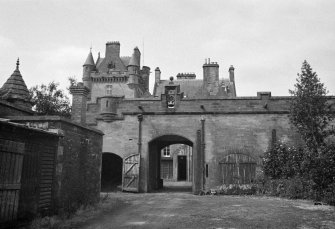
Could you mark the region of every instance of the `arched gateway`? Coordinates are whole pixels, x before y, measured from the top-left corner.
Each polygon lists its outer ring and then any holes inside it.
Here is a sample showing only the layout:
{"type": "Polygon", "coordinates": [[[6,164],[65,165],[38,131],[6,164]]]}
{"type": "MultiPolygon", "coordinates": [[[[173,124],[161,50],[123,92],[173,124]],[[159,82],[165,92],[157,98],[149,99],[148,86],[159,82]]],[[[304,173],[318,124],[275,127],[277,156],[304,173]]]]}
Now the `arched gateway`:
{"type": "MultiPolygon", "coordinates": [[[[149,182],[148,187],[149,190],[153,190],[163,188],[163,184],[162,171],[163,167],[161,151],[162,149],[171,145],[178,144],[183,144],[188,146],[193,147],[194,143],[188,139],[182,136],[175,134],[170,134],[166,135],[160,136],[152,140],[148,144],[148,156],[149,158],[147,168],[148,166],[148,173],[149,177],[147,178],[149,182]]],[[[179,156],[179,160],[177,166],[176,166],[179,170],[179,176],[186,179],[187,164],[187,160],[186,156],[179,156]]],[[[192,162],[189,169],[193,171],[193,157],[188,161],[192,162]]],[[[192,182],[193,177],[189,178],[192,182]]]]}
{"type": "MultiPolygon", "coordinates": [[[[149,92],[150,67],[140,65],[140,50],[136,47],[131,57],[120,57],[120,42],[107,42],[106,47],[106,54],[104,58],[99,56],[95,63],[91,52],[83,67],[83,82],[70,88],[73,95],[73,104],[72,109],[73,119],[86,123],[104,132],[103,145],[103,152],[113,152],[129,164],[123,168],[123,189],[131,188],[136,191],[147,192],[160,188],[162,184],[162,171],[160,150],[170,144],[181,143],[192,147],[192,171],[191,176],[193,192],[233,185],[246,185],[253,182],[260,166],[261,157],[272,142],[280,140],[290,143],[297,143],[299,138],[289,122],[288,116],[289,112],[290,97],[273,97],[270,92],[259,92],[253,97],[236,97],[234,67],[229,67],[229,78],[219,79],[219,65],[207,59],[203,67],[203,80],[197,80],[195,74],[189,73],[181,73],[177,75],[177,80],[162,80],[160,68],[156,68],[153,95],[149,92]]],[[[179,171],[183,171],[183,163],[181,158],[179,171]]],[[[180,181],[185,178],[185,174],[179,174],[180,181]]]]}

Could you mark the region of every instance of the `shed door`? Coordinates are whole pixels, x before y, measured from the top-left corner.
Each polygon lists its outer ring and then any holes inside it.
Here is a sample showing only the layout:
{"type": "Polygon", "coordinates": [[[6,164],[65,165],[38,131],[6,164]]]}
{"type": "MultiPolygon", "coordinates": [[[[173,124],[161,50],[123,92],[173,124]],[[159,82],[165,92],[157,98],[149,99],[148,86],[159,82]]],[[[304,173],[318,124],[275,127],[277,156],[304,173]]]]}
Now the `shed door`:
{"type": "Polygon", "coordinates": [[[125,191],[138,192],[139,190],[139,174],[140,160],[140,156],[139,154],[135,154],[124,158],[123,161],[123,173],[122,186],[122,190],[125,191]]]}
{"type": "Polygon", "coordinates": [[[21,180],[22,164],[24,155],[25,143],[10,141],[11,140],[0,139],[0,228],[6,223],[17,220],[18,205],[21,186],[21,180]]]}

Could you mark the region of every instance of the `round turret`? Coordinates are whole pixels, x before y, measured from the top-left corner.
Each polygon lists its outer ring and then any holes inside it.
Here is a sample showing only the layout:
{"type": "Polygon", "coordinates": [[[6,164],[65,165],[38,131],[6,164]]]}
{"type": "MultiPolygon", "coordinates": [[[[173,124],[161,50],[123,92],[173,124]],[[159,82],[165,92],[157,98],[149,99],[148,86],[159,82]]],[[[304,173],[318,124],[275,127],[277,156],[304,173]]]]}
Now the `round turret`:
{"type": "Polygon", "coordinates": [[[83,76],[82,80],[85,86],[91,90],[91,80],[90,78],[92,70],[93,72],[96,68],[96,65],[95,65],[93,56],[90,48],[90,51],[83,66],[83,76]]]}

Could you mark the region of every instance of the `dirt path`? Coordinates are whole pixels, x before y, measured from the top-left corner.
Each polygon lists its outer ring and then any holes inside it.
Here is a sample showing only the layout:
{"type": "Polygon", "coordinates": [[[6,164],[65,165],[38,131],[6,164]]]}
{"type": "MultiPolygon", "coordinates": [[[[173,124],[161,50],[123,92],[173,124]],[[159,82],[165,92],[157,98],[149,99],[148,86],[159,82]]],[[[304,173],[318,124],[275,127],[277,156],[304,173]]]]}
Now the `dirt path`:
{"type": "Polygon", "coordinates": [[[248,196],[197,196],[186,193],[164,193],[142,194],[118,193],[112,193],[103,205],[103,213],[87,222],[80,228],[91,229],[124,228],[215,228],[335,228],[335,208],[324,205],[314,205],[313,202],[300,200],[289,200],[277,198],[258,197],[248,196]],[[110,203],[115,203],[116,198],[118,201],[117,209],[111,207],[110,203]]]}

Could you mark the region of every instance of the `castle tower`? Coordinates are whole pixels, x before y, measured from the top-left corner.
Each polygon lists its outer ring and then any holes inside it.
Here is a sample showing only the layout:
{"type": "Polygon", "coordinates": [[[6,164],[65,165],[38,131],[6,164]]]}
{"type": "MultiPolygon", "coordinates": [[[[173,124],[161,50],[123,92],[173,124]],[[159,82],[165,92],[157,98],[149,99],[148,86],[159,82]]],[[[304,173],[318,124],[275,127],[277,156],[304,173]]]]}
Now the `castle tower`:
{"type": "Polygon", "coordinates": [[[91,76],[91,72],[95,70],[96,68],[96,64],[95,66],[93,56],[91,51],[90,49],[90,53],[89,53],[85,62],[83,66],[83,76],[82,80],[85,86],[90,90],[91,90],[92,86],[91,76]]]}
{"type": "Polygon", "coordinates": [[[204,94],[211,95],[209,96],[215,95],[218,93],[219,89],[219,64],[218,66],[217,62],[210,62],[210,59],[207,60],[203,66],[203,84],[204,94]]]}
{"type": "Polygon", "coordinates": [[[84,125],[86,124],[86,106],[87,98],[89,91],[89,89],[82,83],[77,83],[79,84],[70,87],[70,92],[72,95],[72,103],[71,116],[71,120],[75,122],[80,123],[84,125]]]}
{"type": "Polygon", "coordinates": [[[19,70],[19,59],[17,59],[16,68],[12,75],[11,75],[1,88],[0,91],[0,98],[6,100],[11,103],[20,107],[23,108],[31,110],[32,106],[31,102],[30,101],[30,97],[29,92],[25,83],[19,70]]]}

